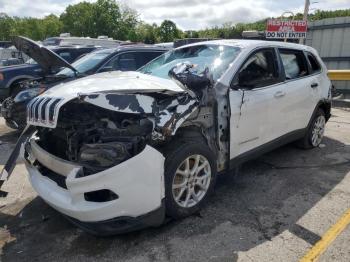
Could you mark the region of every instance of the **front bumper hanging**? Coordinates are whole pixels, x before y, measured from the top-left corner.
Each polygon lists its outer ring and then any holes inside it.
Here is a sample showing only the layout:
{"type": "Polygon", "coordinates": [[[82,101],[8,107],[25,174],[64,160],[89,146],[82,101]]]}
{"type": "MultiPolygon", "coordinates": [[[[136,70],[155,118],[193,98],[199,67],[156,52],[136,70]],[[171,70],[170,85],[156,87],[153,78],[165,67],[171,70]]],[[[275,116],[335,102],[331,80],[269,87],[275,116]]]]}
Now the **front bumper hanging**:
{"type": "Polygon", "coordinates": [[[164,197],[164,183],[163,176],[164,158],[162,154],[151,146],[147,145],[142,152],[116,166],[110,168],[98,173],[82,177],[82,167],[75,163],[61,159],[49,153],[39,146],[33,138],[25,145],[26,164],[31,184],[40,197],[52,207],[65,215],[75,224],[92,233],[105,235],[124,232],[146,226],[159,225],[164,219],[164,206],[162,201],[164,197]],[[101,190],[108,190],[116,194],[117,198],[112,200],[97,202],[86,199],[86,194],[101,190]],[[42,170],[49,170],[48,173],[42,170]]]}

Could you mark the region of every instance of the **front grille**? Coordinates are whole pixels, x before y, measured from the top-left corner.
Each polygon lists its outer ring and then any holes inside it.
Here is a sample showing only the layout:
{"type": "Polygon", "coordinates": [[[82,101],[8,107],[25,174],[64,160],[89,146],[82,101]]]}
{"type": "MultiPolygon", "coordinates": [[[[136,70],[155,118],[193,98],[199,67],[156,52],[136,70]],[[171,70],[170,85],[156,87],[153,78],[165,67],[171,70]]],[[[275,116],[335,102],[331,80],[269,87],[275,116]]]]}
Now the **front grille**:
{"type": "Polygon", "coordinates": [[[27,123],[38,126],[42,126],[55,127],[58,113],[58,108],[63,100],[62,98],[56,98],[39,96],[30,101],[30,102],[27,106],[27,123]]]}

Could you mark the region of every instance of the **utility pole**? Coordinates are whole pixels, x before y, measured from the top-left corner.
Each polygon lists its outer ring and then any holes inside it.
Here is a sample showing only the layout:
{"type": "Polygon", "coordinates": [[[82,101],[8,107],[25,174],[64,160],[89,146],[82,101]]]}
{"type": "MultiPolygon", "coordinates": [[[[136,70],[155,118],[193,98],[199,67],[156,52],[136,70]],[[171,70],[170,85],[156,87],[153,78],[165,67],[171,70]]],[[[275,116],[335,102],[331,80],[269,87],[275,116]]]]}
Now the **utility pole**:
{"type": "MultiPolygon", "coordinates": [[[[310,0],[305,0],[304,10],[303,19],[303,20],[307,22],[308,20],[308,15],[310,4],[310,0]]],[[[305,44],[305,40],[304,38],[300,38],[299,41],[300,44],[305,44]]]]}

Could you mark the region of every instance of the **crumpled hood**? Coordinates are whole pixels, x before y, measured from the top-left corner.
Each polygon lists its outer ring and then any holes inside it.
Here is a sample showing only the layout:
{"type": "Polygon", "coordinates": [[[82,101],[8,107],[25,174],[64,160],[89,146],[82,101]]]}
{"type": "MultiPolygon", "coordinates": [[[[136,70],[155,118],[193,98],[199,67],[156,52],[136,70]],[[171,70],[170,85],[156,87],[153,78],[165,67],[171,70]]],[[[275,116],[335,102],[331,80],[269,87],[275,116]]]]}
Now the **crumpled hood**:
{"type": "Polygon", "coordinates": [[[101,73],[78,79],[64,84],[60,84],[50,89],[43,94],[46,96],[51,96],[69,99],[77,97],[81,94],[85,94],[109,92],[136,93],[149,93],[154,92],[172,94],[180,93],[184,92],[174,81],[137,72],[128,72],[114,71],[110,72],[101,73]]]}
{"type": "MultiPolygon", "coordinates": [[[[59,111],[62,106],[72,100],[78,98],[82,99],[87,102],[112,110],[133,113],[140,113],[138,112],[150,113],[156,100],[147,95],[147,93],[161,93],[169,95],[169,97],[176,97],[176,95],[186,93],[176,83],[171,80],[161,78],[136,72],[127,72],[116,71],[102,73],[75,80],[70,82],[57,85],[32,100],[27,107],[27,123],[32,125],[56,128],[59,111]]],[[[187,106],[192,107],[196,102],[196,100],[187,100],[187,106]]]]}
{"type": "Polygon", "coordinates": [[[42,46],[28,38],[20,36],[13,37],[13,43],[18,50],[24,53],[35,60],[45,71],[49,73],[53,67],[66,67],[71,69],[76,72],[77,70],[65,60],[54,52],[43,46],[42,46]]]}

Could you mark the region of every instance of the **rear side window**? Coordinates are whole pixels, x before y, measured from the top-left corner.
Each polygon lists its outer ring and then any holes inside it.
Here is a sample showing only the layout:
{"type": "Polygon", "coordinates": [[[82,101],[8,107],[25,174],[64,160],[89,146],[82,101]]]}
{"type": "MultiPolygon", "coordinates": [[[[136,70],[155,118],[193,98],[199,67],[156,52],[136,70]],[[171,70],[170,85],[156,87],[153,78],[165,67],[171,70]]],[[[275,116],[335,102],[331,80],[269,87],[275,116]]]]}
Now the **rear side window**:
{"type": "Polygon", "coordinates": [[[74,59],[73,60],[70,52],[61,52],[57,54],[59,54],[59,56],[60,56],[68,62],[69,62],[69,63],[73,61],[74,59]]]}
{"type": "Polygon", "coordinates": [[[125,71],[133,71],[137,69],[137,66],[135,57],[135,53],[125,53],[120,55],[118,61],[118,65],[114,65],[114,68],[117,68],[118,70],[125,71]]]}
{"type": "Polygon", "coordinates": [[[312,53],[308,52],[307,53],[307,57],[310,64],[310,66],[313,74],[314,73],[321,71],[321,67],[318,61],[314,55],[312,53]]]}
{"type": "Polygon", "coordinates": [[[305,57],[303,52],[298,50],[280,49],[279,50],[282,61],[285,73],[286,78],[287,80],[300,78],[301,77],[308,75],[308,69],[305,57]]]}
{"type": "Polygon", "coordinates": [[[137,64],[138,68],[142,67],[143,66],[149,62],[162,54],[162,52],[155,52],[157,51],[152,52],[148,51],[149,52],[144,51],[146,52],[137,52],[137,64]]]}
{"type": "Polygon", "coordinates": [[[279,76],[275,56],[275,52],[271,49],[264,49],[256,52],[249,57],[242,67],[234,81],[234,86],[237,86],[251,89],[271,85],[279,82],[279,76]]]}

